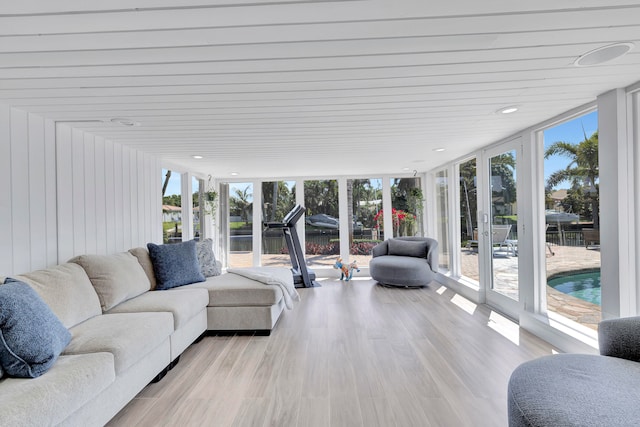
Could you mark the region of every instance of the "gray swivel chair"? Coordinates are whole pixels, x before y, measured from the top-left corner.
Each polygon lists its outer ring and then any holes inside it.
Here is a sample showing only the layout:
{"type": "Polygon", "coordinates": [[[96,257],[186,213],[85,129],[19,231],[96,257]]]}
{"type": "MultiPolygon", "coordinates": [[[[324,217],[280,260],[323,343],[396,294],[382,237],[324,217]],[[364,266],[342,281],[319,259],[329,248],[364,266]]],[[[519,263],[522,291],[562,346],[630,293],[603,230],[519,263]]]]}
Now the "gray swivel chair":
{"type": "Polygon", "coordinates": [[[589,427],[635,426],[640,425],[640,323],[640,316],[602,321],[599,325],[599,345],[601,355],[577,354],[561,354],[546,356],[521,364],[511,375],[508,387],[508,418],[510,427],[580,426],[589,427]]]}
{"type": "Polygon", "coordinates": [[[399,237],[390,239],[380,243],[372,249],[372,258],[369,264],[369,270],[372,278],[381,284],[402,287],[423,287],[432,281],[438,268],[438,243],[435,239],[420,237],[399,237]]]}

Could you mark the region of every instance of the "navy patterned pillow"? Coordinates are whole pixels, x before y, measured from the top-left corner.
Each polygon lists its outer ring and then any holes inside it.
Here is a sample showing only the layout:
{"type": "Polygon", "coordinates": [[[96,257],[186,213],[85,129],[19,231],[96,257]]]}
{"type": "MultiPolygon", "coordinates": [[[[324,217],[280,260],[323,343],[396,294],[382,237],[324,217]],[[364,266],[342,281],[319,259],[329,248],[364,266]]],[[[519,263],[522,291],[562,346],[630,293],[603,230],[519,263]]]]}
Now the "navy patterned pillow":
{"type": "Polygon", "coordinates": [[[157,282],[156,290],[164,290],[193,283],[206,281],[201,271],[196,252],[196,242],[194,240],[173,244],[158,245],[151,243],[147,244],[157,282]]]}
{"type": "Polygon", "coordinates": [[[36,292],[30,286],[25,283],[8,278],[0,288],[0,363],[5,375],[24,378],[35,378],[45,373],[55,362],[60,354],[69,343],[71,339],[70,333],[36,292]]]}
{"type": "Polygon", "coordinates": [[[198,260],[200,265],[202,274],[207,277],[217,276],[221,274],[220,268],[218,267],[213,250],[213,242],[211,238],[207,238],[202,241],[196,242],[198,260]]]}

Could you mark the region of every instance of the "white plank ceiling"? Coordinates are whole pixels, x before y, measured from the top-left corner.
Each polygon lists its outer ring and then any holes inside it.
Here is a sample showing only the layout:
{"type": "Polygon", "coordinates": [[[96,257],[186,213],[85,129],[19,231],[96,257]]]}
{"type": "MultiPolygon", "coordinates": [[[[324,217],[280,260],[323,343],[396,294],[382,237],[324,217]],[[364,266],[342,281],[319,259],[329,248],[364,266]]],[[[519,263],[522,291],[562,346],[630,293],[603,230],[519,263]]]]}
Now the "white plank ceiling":
{"type": "Polygon", "coordinates": [[[314,176],[402,174],[404,170],[424,171],[572,108],[594,100],[599,93],[640,81],[640,1],[602,0],[541,0],[526,3],[510,0],[453,0],[442,2],[419,0],[330,0],[326,1],[214,0],[53,0],[9,1],[0,1],[0,102],[56,120],[77,122],[73,126],[158,156],[168,162],[198,172],[225,178],[238,171],[240,178],[314,176]],[[596,67],[575,67],[573,61],[584,52],[616,42],[634,42],[635,48],[623,58],[596,67]],[[519,112],[507,116],[495,113],[499,108],[517,104],[519,112]],[[127,118],[140,124],[129,127],[111,122],[111,118],[127,118]]]}

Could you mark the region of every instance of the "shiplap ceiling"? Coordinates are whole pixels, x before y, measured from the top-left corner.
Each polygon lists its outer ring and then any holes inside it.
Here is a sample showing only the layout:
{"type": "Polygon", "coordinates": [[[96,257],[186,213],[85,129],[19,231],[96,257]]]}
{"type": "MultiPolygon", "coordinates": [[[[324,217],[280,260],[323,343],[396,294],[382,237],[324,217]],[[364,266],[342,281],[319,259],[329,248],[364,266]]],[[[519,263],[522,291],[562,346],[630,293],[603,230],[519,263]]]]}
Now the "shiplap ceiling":
{"type": "Polygon", "coordinates": [[[154,153],[171,164],[222,178],[238,171],[240,177],[273,177],[402,174],[405,170],[422,172],[577,106],[593,101],[598,94],[640,81],[640,2],[611,0],[543,0],[524,2],[509,0],[335,0],[331,1],[203,0],[38,0],[0,2],[0,102],[60,121],[77,121],[73,126],[143,151],[154,153]],[[572,64],[579,55],[596,48],[620,41],[635,43],[635,48],[623,58],[596,67],[577,67],[572,64]],[[517,104],[519,112],[507,116],[496,114],[496,109],[517,104]],[[129,128],[112,122],[111,118],[128,118],[140,124],[129,128]]]}

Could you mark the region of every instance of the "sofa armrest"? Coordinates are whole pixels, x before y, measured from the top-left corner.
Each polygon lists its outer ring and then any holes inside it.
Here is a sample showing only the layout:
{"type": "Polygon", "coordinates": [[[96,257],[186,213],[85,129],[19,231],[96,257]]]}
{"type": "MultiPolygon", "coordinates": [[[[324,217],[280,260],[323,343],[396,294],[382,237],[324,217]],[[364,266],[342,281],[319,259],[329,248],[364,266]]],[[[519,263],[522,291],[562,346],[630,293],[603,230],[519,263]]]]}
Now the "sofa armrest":
{"type": "Polygon", "coordinates": [[[372,257],[376,257],[386,255],[388,254],[388,241],[385,240],[374,247],[372,249],[372,257]]]}
{"type": "Polygon", "coordinates": [[[640,362],[640,316],[635,317],[621,318],[600,321],[598,330],[600,354],[602,355],[616,357],[638,362],[640,362]]]}

